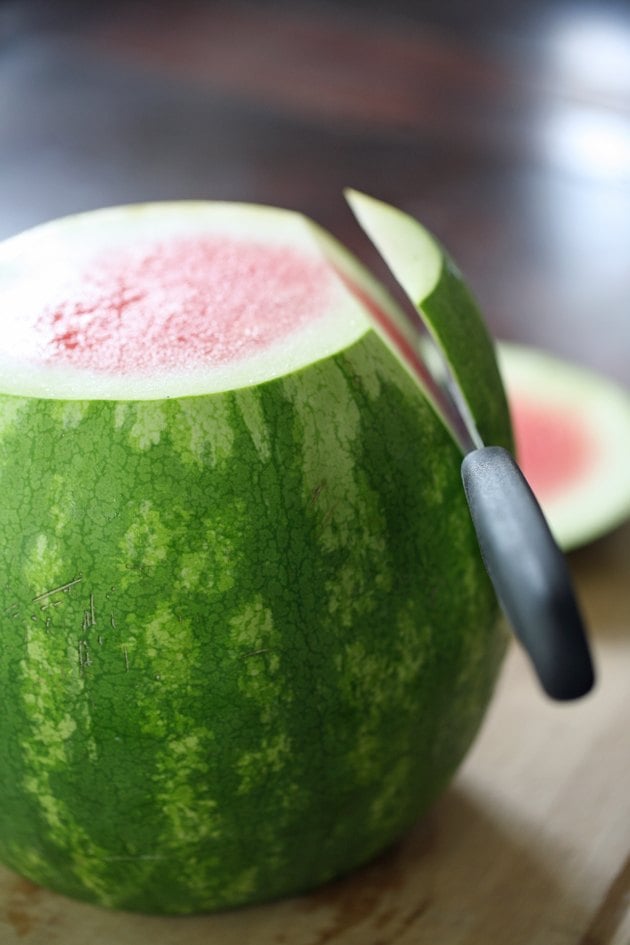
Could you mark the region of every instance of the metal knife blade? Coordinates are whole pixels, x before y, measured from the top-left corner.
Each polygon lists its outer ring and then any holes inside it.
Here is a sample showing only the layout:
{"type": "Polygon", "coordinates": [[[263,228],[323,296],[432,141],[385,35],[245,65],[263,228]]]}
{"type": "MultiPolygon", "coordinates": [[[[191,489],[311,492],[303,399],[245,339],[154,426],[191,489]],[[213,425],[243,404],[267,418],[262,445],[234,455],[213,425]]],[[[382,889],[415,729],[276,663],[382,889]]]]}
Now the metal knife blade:
{"type": "Polygon", "coordinates": [[[428,394],[463,453],[462,481],[484,564],[509,622],[529,657],[544,691],[557,700],[575,699],[587,693],[594,684],[594,672],[586,632],[566,562],[553,537],[536,498],[511,454],[502,446],[484,444],[467,397],[451,368],[438,331],[424,312],[423,301],[438,284],[441,268],[448,263],[436,241],[412,218],[390,206],[352,190],[345,194],[360,224],[375,245],[413,304],[413,310],[401,305],[396,319],[384,310],[373,316],[413,375],[428,394]]]}

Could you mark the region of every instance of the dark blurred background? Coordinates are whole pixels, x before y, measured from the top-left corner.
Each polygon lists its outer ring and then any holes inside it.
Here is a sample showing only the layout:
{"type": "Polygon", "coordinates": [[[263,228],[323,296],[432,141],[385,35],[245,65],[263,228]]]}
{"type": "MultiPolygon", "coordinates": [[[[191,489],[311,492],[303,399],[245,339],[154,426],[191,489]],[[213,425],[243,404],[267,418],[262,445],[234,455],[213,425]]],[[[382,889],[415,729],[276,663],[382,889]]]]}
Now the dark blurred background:
{"type": "Polygon", "coordinates": [[[351,184],[413,212],[444,241],[468,277],[497,336],[537,344],[629,383],[630,319],[630,12],[627,4],[552,2],[471,3],[466,0],[363,2],[139,2],[96,4],[26,0],[0,0],[0,237],[55,216],[108,204],[172,198],[234,199],[278,204],[306,211],[365,257],[370,252],[344,204],[341,188],[351,184]]]}

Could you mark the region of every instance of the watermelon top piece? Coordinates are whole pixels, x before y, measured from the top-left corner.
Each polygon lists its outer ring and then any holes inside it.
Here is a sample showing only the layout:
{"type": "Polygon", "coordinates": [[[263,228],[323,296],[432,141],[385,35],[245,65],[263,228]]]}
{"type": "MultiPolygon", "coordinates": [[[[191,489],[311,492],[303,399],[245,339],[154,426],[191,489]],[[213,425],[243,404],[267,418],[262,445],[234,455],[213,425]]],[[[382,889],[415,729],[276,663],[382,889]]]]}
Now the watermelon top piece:
{"type": "MultiPolygon", "coordinates": [[[[58,221],[3,244],[5,314],[0,345],[0,383],[5,392],[60,397],[149,399],[249,386],[288,372],[345,348],[366,331],[364,308],[339,272],[353,263],[331,239],[298,214],[276,211],[273,228],[269,224],[270,209],[244,205],[236,215],[233,205],[214,204],[206,214],[197,203],[137,207],[132,227],[126,227],[118,211],[100,211],[98,233],[86,214],[84,242],[80,216],[67,227],[58,221]],[[334,253],[336,265],[330,265],[329,254],[334,253]]],[[[369,290],[387,305],[384,295],[374,283],[369,290]]]]}

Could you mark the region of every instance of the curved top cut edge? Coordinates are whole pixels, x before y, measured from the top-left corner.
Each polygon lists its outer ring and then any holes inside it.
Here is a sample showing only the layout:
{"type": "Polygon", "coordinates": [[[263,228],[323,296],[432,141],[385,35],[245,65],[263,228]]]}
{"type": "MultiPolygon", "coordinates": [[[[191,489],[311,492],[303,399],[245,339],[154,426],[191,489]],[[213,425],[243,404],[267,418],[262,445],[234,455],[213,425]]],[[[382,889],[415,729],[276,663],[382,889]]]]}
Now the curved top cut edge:
{"type": "Polygon", "coordinates": [[[368,235],[387,264],[395,278],[413,302],[417,304],[429,295],[437,286],[443,266],[443,257],[434,240],[421,224],[399,209],[353,189],[346,189],[345,196],[359,224],[368,235]]]}
{"type": "MultiPolygon", "coordinates": [[[[427,333],[423,338],[415,338],[416,349],[420,344],[424,362],[429,365],[436,384],[440,413],[448,417],[450,400],[455,399],[455,411],[466,429],[466,440],[472,438],[476,444],[491,443],[512,449],[508,408],[498,369],[493,341],[485,323],[457,268],[436,239],[414,218],[396,207],[349,188],[345,194],[353,213],[411,302],[427,333]]],[[[463,453],[471,448],[456,437],[463,453]]],[[[411,320],[403,314],[405,323],[411,320]]]]}
{"type": "MultiPolygon", "coordinates": [[[[339,274],[348,268],[349,253],[316,224],[298,212],[256,204],[202,201],[172,201],[120,206],[85,212],[39,225],[0,243],[0,290],[4,310],[21,303],[26,283],[35,300],[45,305],[50,284],[59,285],[65,274],[103,250],[124,248],[139,240],[214,234],[264,240],[266,244],[296,248],[325,263],[330,270],[333,292],[326,312],[268,348],[229,364],[150,376],[129,374],[114,376],[75,367],[19,360],[11,350],[0,351],[0,391],[8,395],[83,400],[112,399],[129,400],[160,399],[213,393],[247,387],[283,376],[335,354],[359,340],[372,326],[359,299],[339,274]],[[330,248],[322,253],[323,242],[330,248]]],[[[372,296],[378,285],[357,260],[351,266],[360,288],[372,296]]]]}

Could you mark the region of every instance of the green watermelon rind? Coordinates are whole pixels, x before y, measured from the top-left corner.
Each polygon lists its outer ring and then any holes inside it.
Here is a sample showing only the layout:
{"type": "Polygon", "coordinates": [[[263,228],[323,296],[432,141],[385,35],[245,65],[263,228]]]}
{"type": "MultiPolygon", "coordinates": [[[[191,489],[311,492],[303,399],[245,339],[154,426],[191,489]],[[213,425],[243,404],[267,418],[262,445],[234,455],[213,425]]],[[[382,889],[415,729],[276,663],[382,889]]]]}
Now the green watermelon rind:
{"type": "Polygon", "coordinates": [[[494,595],[482,565],[459,479],[460,451],[412,378],[379,336],[369,328],[348,347],[267,382],[220,393],[146,400],[40,398],[0,394],[2,590],[0,673],[5,708],[0,718],[0,858],[16,872],[60,892],[115,908],[174,914],[215,910],[306,890],[363,863],[404,833],[446,785],[477,732],[491,694],[506,642],[494,595]]]}

